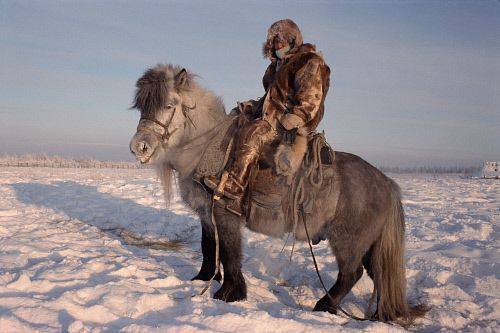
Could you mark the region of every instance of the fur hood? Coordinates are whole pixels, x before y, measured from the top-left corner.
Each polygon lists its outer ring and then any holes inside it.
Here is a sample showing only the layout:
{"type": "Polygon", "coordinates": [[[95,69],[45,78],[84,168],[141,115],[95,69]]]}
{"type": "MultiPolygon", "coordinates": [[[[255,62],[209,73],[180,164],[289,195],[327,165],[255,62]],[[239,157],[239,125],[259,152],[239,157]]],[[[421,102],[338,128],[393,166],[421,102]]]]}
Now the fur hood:
{"type": "Polygon", "coordinates": [[[296,52],[300,48],[303,43],[302,35],[297,24],[290,19],[284,19],[276,22],[272,24],[268,30],[267,40],[263,45],[263,56],[271,60],[275,60],[276,56],[274,52],[273,42],[274,36],[279,36],[286,40],[290,43],[291,47],[290,54],[296,52]]]}

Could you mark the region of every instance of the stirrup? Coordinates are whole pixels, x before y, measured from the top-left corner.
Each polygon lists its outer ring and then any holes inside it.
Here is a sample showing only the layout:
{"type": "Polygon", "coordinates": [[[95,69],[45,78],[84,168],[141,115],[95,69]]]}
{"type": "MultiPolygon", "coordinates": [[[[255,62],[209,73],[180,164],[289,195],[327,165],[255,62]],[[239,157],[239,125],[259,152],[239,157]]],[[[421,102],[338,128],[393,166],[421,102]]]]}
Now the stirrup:
{"type": "MultiPolygon", "coordinates": [[[[225,180],[223,183],[221,178],[221,182],[218,184],[213,181],[213,178],[207,178],[202,179],[205,185],[210,188],[214,191],[213,198],[214,202],[228,211],[240,217],[243,215],[242,202],[242,197],[236,197],[228,192],[221,191],[223,192],[218,191],[220,184],[225,185],[225,180]]],[[[227,181],[227,177],[224,177],[225,179],[227,181]]]]}
{"type": "Polygon", "coordinates": [[[239,199],[232,199],[230,203],[224,206],[226,210],[240,217],[243,215],[242,200],[242,198],[237,198],[239,199]]]}
{"type": "Polygon", "coordinates": [[[229,178],[229,173],[226,171],[224,171],[221,176],[221,178],[218,184],[214,182],[213,178],[209,177],[205,177],[203,180],[205,185],[214,191],[214,193],[213,198],[217,201],[221,199],[222,197],[226,197],[233,200],[240,200],[242,199],[242,195],[237,195],[225,190],[225,185],[229,178]]]}
{"type": "Polygon", "coordinates": [[[214,190],[218,187],[218,183],[215,183],[211,178],[205,177],[203,179],[204,186],[205,185],[212,190],[214,190]]]}

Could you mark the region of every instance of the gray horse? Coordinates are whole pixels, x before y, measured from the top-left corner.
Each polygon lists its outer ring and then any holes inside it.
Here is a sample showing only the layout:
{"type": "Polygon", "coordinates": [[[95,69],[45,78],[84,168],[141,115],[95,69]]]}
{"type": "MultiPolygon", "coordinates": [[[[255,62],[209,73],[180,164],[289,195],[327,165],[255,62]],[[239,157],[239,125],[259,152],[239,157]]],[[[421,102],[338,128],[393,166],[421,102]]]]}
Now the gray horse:
{"type": "MultiPolygon", "coordinates": [[[[242,248],[241,226],[245,226],[257,232],[276,237],[292,231],[297,240],[307,240],[305,228],[293,223],[279,214],[249,214],[239,217],[212,203],[211,196],[196,179],[197,172],[219,173],[224,165],[228,131],[237,116],[227,114],[220,98],[197,83],[193,74],[178,66],[158,65],[146,71],[136,84],[137,88],[133,107],[141,111],[141,118],[137,130],[130,143],[131,151],[141,163],[153,163],[157,166],[168,206],[173,177],[177,177],[180,194],[184,202],[198,214],[202,227],[202,244],[203,260],[200,271],[193,279],[208,281],[216,274],[215,279],[221,280],[220,272],[216,272],[215,231],[211,220],[213,211],[220,240],[220,257],[224,273],[223,284],[213,297],[229,302],[245,299],[247,293],[245,281],[241,271],[242,248]]],[[[339,273],[336,282],[329,292],[316,303],[314,310],[336,313],[341,301],[363,275],[363,266],[374,282],[374,291],[377,297],[377,309],[372,318],[385,321],[409,322],[422,312],[407,303],[404,255],[404,215],[398,185],[377,169],[359,157],[348,153],[336,152],[331,165],[322,166],[324,180],[318,195],[307,216],[307,228],[311,238],[328,239],[338,264],[339,273]]]]}

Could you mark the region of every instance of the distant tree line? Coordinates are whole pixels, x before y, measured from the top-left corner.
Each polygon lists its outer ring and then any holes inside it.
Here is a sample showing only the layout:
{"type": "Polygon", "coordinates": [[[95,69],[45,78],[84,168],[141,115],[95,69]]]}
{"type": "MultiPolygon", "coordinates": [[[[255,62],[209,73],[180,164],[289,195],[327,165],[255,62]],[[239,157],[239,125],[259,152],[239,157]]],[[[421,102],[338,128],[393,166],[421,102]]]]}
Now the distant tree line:
{"type": "MultiPolygon", "coordinates": [[[[34,154],[15,155],[9,154],[0,154],[0,166],[21,167],[42,167],[65,168],[104,168],[127,169],[131,169],[152,168],[148,165],[142,165],[136,162],[118,161],[104,161],[91,158],[68,158],[55,155],[51,156],[41,153],[34,154]]],[[[480,173],[482,166],[453,166],[449,167],[431,166],[405,167],[391,166],[383,166],[379,168],[384,172],[393,173],[413,173],[418,174],[424,173],[431,174],[461,174],[472,175],[480,173]]]]}
{"type": "Polygon", "coordinates": [[[482,169],[482,166],[478,165],[476,166],[445,166],[447,167],[439,166],[421,166],[409,167],[385,166],[379,167],[383,172],[392,173],[398,173],[433,174],[459,174],[472,175],[480,173],[482,169]]]}
{"type": "Polygon", "coordinates": [[[41,167],[64,168],[103,168],[126,169],[133,169],[148,168],[151,166],[145,166],[135,162],[119,161],[104,161],[91,158],[67,158],[59,156],[50,156],[43,154],[30,154],[18,155],[0,154],[0,166],[19,167],[41,167]]]}

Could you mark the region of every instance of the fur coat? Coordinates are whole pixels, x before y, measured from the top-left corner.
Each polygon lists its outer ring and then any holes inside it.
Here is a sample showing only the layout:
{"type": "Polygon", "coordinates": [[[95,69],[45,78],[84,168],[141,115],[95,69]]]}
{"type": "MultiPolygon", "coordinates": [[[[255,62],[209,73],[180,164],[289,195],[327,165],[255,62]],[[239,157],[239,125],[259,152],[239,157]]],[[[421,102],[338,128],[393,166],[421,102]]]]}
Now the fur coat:
{"type": "MultiPolygon", "coordinates": [[[[234,113],[240,113],[251,119],[261,118],[269,122],[275,130],[279,129],[278,124],[284,125],[283,121],[287,114],[296,116],[298,120],[297,126],[302,134],[307,134],[315,130],[324,115],[324,103],[330,84],[330,68],[324,61],[321,52],[316,51],[315,46],[308,43],[304,44],[301,33],[297,25],[290,18],[275,22],[269,29],[267,39],[263,46],[263,56],[272,61],[266,70],[262,80],[265,93],[262,98],[239,103],[234,113]],[[277,35],[291,44],[291,49],[283,59],[278,59],[274,53],[273,40],[277,35]]],[[[289,129],[286,125],[282,127],[289,129]]]]}
{"type": "Polygon", "coordinates": [[[266,93],[262,102],[262,118],[270,123],[277,130],[279,122],[286,129],[290,129],[285,122],[288,114],[296,115],[296,127],[307,133],[314,131],[321,120],[324,112],[324,101],[329,88],[330,69],[324,62],[323,58],[311,44],[302,44],[294,53],[290,53],[282,60],[273,59],[267,69],[263,78],[263,83],[266,93]]]}
{"type": "Polygon", "coordinates": [[[263,46],[263,55],[271,61],[263,77],[263,85],[266,92],[262,98],[256,101],[252,100],[239,104],[240,112],[252,118],[261,118],[269,123],[274,129],[279,131],[297,128],[298,132],[295,142],[292,146],[283,143],[278,146],[275,156],[276,173],[286,175],[289,179],[299,168],[307,148],[307,136],[316,129],[324,114],[324,101],[330,85],[330,69],[321,55],[312,44],[304,43],[299,29],[293,21],[286,19],[274,23],[269,29],[267,39],[263,46]],[[291,49],[283,59],[278,59],[274,53],[273,40],[277,35],[290,43],[291,49]]]}

